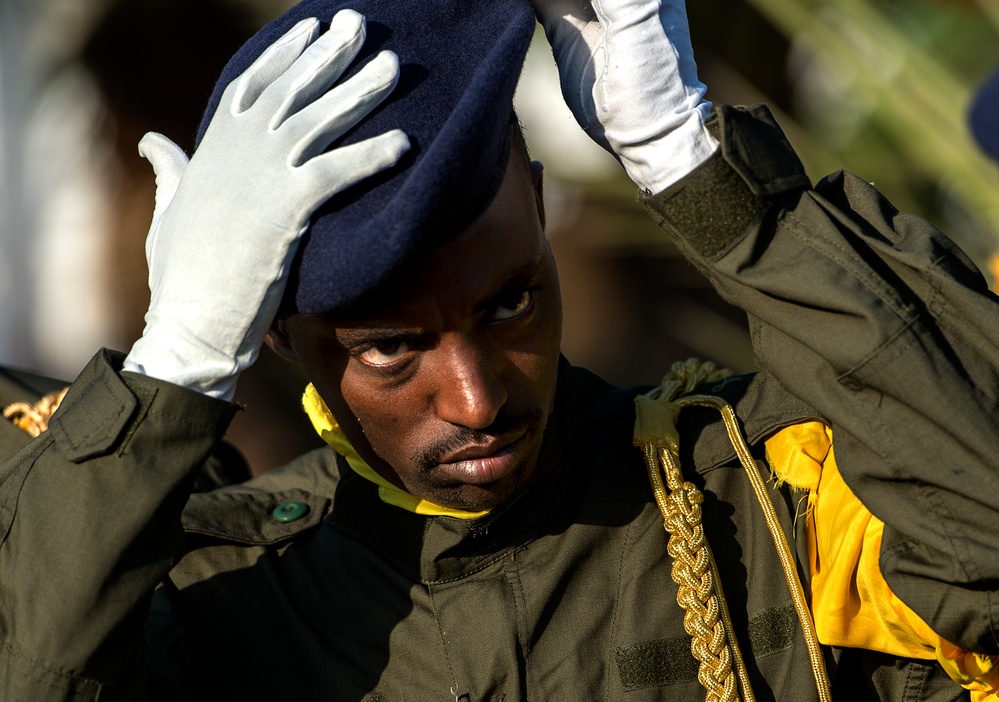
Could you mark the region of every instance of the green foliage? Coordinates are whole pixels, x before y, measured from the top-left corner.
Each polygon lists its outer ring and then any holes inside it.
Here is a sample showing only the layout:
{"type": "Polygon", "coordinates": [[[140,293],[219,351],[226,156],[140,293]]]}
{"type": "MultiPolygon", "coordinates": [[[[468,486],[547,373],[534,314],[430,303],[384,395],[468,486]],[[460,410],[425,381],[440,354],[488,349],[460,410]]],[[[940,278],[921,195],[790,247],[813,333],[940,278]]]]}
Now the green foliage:
{"type": "Polygon", "coordinates": [[[997,33],[999,9],[987,0],[979,4],[901,0],[745,0],[788,38],[792,48],[788,55],[794,75],[793,119],[800,121],[788,131],[802,130],[811,136],[802,143],[792,137],[813,175],[842,166],[873,182],[901,208],[921,215],[937,223],[981,262],[999,247],[999,179],[996,164],[983,154],[968,132],[965,113],[978,85],[999,60],[997,33]]]}

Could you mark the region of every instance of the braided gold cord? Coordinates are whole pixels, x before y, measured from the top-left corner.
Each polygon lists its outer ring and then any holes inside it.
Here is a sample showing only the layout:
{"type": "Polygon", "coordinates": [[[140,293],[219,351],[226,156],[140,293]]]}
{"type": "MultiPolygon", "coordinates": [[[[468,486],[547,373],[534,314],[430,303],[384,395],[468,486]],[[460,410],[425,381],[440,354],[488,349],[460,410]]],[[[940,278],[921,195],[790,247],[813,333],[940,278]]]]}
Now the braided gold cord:
{"type": "Polygon", "coordinates": [[[3,416],[32,437],[37,437],[47,429],[50,418],[59,407],[69,388],[68,387],[59,391],[47,394],[33,405],[25,402],[18,402],[8,405],[3,411],[3,416]]]}
{"type": "Polygon", "coordinates": [[[719,381],[732,375],[731,370],[718,366],[715,362],[701,360],[696,358],[691,358],[681,362],[674,362],[659,386],[645,395],[650,398],[665,401],[670,401],[679,396],[691,393],[695,388],[706,383],[719,381]]]}
{"type": "Polygon", "coordinates": [[[692,483],[684,481],[678,458],[678,436],[675,425],[679,409],[671,402],[675,397],[690,392],[703,383],[720,381],[732,373],[712,363],[689,358],[686,362],[675,362],[659,387],[636,399],[635,443],[644,451],[649,478],[669,536],[667,550],[672,560],[671,576],[678,586],[677,600],[684,613],[684,629],[691,637],[691,653],[699,661],[698,678],[706,693],[706,702],[754,702],[754,696],[727,608],[717,568],[703,530],[701,506],[704,496],[692,483]]]}
{"type": "Polygon", "coordinates": [[[704,496],[693,484],[683,480],[678,462],[669,450],[648,444],[643,447],[649,473],[657,503],[664,518],[664,527],[670,535],[666,549],[672,559],[671,576],[678,586],[677,602],[684,611],[684,629],[691,637],[691,653],[699,661],[698,678],[706,693],[705,702],[752,702],[754,698],[721,589],[717,569],[703,531],[701,506],[704,496]],[[738,697],[740,685],[744,696],[738,697]]]}
{"type": "Polygon", "coordinates": [[[807,599],[799,577],[791,549],[780,523],[763,479],[740,430],[734,410],[729,403],[720,397],[707,395],[693,395],[676,400],[675,404],[680,407],[693,405],[711,407],[720,411],[730,440],[749,479],[762,510],[779,558],[805,640],[820,702],[832,702],[831,688],[807,599]]]}
{"type": "Polygon", "coordinates": [[[795,560],[762,477],[743,436],[733,408],[723,398],[711,395],[689,395],[698,385],[723,379],[730,373],[714,364],[691,359],[683,363],[675,363],[658,388],[636,399],[635,443],[643,448],[650,480],[669,536],[667,551],[673,560],[672,577],[679,587],[678,602],[683,609],[685,630],[692,637],[691,650],[700,663],[699,680],[707,692],[707,701],[739,699],[734,681],[737,677],[744,701],[753,700],[753,694],[727,609],[719,574],[701,525],[701,506],[704,497],[694,485],[683,480],[679,459],[679,439],[675,423],[682,409],[689,406],[712,407],[720,412],[730,440],[749,479],[775,546],[804,638],[820,702],[832,702],[831,689],[806,595],[799,579],[795,560]]]}

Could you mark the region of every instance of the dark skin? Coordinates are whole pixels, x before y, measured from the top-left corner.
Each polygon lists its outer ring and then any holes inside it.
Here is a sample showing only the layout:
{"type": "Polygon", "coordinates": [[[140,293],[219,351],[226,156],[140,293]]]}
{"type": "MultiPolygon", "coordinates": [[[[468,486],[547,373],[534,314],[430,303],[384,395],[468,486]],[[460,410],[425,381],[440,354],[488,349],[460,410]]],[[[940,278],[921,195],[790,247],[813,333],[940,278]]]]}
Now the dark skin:
{"type": "Polygon", "coordinates": [[[473,511],[493,509],[531,481],[554,400],[561,332],[562,308],[556,267],[544,233],[541,166],[513,151],[501,189],[487,211],[453,239],[416,260],[376,297],[346,317],[297,315],[275,322],[267,343],[281,355],[300,364],[337,419],[352,445],[370,466],[384,478],[413,495],[444,506],[473,511]]]}

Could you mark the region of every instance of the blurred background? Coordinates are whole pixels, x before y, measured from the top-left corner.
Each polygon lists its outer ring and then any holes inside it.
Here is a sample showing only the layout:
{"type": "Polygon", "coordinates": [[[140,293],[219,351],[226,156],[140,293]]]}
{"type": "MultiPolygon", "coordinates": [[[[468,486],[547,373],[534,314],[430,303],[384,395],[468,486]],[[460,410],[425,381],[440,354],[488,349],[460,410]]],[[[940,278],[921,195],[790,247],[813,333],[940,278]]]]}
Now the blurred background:
{"type": "MultiPolygon", "coordinates": [[[[225,61],[257,28],[293,4],[285,0],[0,0],[0,363],[71,380],[101,345],[127,350],[140,333],[148,297],[143,244],[153,205],[154,184],[151,169],[137,154],[136,143],[147,130],[161,131],[190,152],[202,109],[225,61]]],[[[989,275],[999,243],[999,170],[976,146],[965,124],[972,94],[999,62],[999,3],[995,0],[696,0],[687,6],[699,71],[713,101],[740,104],[769,103],[814,180],[843,167],[872,182],[900,208],[929,219],[954,238],[989,275]]],[[[745,372],[755,367],[743,315],[718,299],[703,278],[667,243],[635,201],[635,190],[614,161],[584,137],[561,101],[550,51],[539,31],[518,90],[517,105],[533,156],[545,162],[549,231],[562,276],[566,308],[564,353],[618,384],[656,383],[673,361],[697,355],[745,372]]],[[[228,434],[258,474],[319,443],[298,405],[305,382],[295,367],[265,351],[257,365],[241,379],[236,399],[245,405],[228,434]]]]}

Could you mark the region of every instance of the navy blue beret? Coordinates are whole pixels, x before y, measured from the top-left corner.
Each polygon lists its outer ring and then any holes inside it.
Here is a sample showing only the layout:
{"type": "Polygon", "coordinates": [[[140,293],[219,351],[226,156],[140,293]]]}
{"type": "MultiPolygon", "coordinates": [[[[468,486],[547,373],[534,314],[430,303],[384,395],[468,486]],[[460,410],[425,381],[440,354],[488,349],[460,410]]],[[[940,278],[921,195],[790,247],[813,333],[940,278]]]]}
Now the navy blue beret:
{"type": "Polygon", "coordinates": [[[999,160],[999,70],[995,70],[982,85],[973,99],[969,112],[969,122],[972,133],[983,150],[993,158],[999,160]]]}
{"type": "Polygon", "coordinates": [[[413,147],[398,165],[335,196],[313,215],[291,276],[282,313],[323,314],[345,309],[375,289],[415,254],[442,243],[472,222],[493,200],[503,179],[508,151],[512,98],[536,21],[529,0],[305,0],[258,32],[232,58],[219,78],[198,132],[199,144],[226,85],[241,74],[266,48],[300,20],[316,16],[325,28],[336,11],[348,7],[367,17],[367,41],[347,75],[351,75],[382,49],[391,49],[400,57],[400,83],[390,97],[363,121],[332,145],[351,144],[399,127],[408,134],[413,147]]]}

